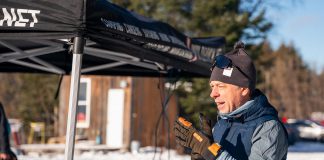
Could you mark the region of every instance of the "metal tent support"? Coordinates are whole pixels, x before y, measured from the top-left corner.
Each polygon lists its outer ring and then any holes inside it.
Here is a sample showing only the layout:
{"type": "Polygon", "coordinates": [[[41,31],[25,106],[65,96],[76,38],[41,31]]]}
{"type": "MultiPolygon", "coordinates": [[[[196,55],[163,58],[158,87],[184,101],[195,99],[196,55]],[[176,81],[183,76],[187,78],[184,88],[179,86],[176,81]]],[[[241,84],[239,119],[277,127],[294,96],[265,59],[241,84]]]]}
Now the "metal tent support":
{"type": "Polygon", "coordinates": [[[76,117],[78,97],[79,88],[80,80],[80,74],[82,63],[82,57],[84,46],[84,38],[82,37],[75,37],[74,39],[73,52],[73,59],[71,77],[70,93],[69,102],[68,118],[66,134],[66,138],[65,151],[64,160],[73,160],[74,152],[75,139],[76,121],[76,117]]]}

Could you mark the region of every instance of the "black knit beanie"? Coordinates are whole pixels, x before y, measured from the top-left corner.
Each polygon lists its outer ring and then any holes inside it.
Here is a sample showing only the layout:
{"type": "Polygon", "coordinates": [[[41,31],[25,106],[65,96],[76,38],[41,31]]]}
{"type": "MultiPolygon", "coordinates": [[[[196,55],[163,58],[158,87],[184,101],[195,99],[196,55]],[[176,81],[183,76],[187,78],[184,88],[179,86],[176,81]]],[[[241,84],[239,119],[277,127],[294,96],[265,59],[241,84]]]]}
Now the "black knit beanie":
{"type": "Polygon", "coordinates": [[[233,66],[224,69],[217,67],[217,64],[212,70],[212,72],[210,77],[210,81],[220,81],[226,83],[232,84],[237,86],[251,88],[249,89],[253,91],[255,89],[256,81],[256,70],[252,60],[249,56],[244,49],[244,43],[240,41],[234,45],[234,49],[231,51],[225,54],[224,56],[228,58],[232,61],[233,66]]]}

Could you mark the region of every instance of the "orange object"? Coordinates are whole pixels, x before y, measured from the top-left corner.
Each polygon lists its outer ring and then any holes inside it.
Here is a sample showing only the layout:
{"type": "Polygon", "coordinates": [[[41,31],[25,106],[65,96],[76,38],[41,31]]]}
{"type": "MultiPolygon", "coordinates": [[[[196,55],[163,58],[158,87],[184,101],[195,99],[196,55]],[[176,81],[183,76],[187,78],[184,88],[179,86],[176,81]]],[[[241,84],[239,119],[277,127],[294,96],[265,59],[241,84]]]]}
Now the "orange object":
{"type": "Polygon", "coordinates": [[[202,138],[199,134],[195,133],[192,135],[200,142],[202,142],[203,139],[202,138]]]}
{"type": "Polygon", "coordinates": [[[221,147],[218,143],[214,143],[208,147],[208,150],[215,156],[217,156],[218,153],[221,148],[221,147]]]}
{"type": "Polygon", "coordinates": [[[187,127],[189,127],[193,124],[191,123],[182,117],[180,117],[178,118],[179,122],[180,122],[187,127]]]}

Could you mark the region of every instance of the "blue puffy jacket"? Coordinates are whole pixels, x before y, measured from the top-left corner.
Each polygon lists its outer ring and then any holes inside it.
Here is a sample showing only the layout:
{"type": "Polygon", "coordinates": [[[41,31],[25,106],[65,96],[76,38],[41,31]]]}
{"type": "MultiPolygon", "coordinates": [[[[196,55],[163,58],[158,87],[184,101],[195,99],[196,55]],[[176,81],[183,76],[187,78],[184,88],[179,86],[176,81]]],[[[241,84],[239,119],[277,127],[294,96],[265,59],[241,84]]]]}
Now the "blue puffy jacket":
{"type": "Polygon", "coordinates": [[[223,117],[217,122],[213,128],[213,137],[215,142],[219,143],[222,147],[223,151],[217,159],[220,160],[226,159],[227,160],[266,160],[283,160],[287,158],[288,143],[286,130],[278,118],[276,110],[268,101],[264,94],[261,91],[257,90],[250,101],[240,107],[236,110],[229,114],[220,116],[223,117]]]}

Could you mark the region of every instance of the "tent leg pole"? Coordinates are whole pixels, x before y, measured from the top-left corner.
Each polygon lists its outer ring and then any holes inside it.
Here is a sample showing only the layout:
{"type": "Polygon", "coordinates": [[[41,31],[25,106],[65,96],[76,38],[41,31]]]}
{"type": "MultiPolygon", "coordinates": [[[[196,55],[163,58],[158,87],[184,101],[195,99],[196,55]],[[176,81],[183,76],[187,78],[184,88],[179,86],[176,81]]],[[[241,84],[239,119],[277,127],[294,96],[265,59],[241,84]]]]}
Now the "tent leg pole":
{"type": "Polygon", "coordinates": [[[74,152],[75,137],[76,123],[76,117],[77,107],[78,97],[80,78],[80,72],[82,64],[82,57],[84,45],[84,38],[82,37],[75,37],[74,39],[73,52],[73,59],[71,76],[70,91],[69,104],[68,117],[66,135],[65,153],[64,160],[73,160],[74,152]]]}

